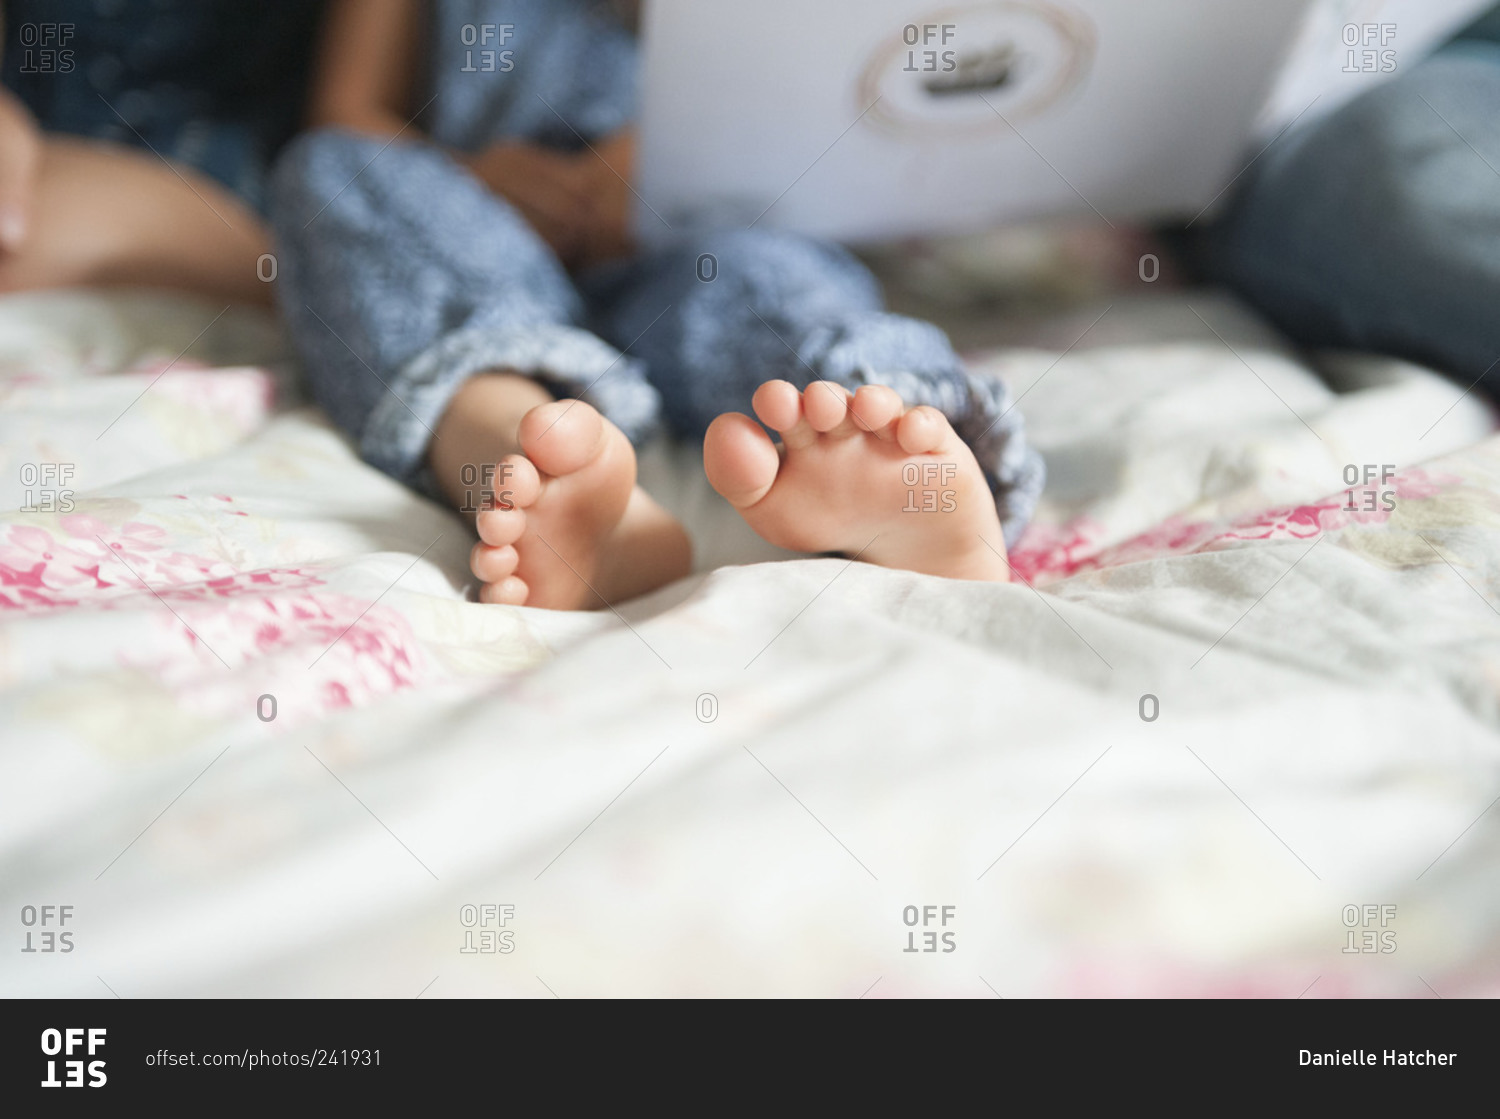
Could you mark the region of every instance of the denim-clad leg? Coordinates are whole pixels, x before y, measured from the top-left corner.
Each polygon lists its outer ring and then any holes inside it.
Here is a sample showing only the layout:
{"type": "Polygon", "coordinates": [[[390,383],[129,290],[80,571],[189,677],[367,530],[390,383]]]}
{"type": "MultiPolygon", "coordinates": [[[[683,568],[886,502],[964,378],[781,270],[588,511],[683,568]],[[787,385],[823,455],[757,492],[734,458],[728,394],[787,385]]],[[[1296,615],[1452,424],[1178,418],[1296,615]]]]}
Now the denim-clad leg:
{"type": "Polygon", "coordinates": [[[636,441],[651,433],[657,423],[657,398],[637,362],[582,328],[583,304],[561,264],[521,216],[440,151],[426,144],[383,141],[336,130],[318,130],[295,141],[276,166],[271,209],[279,262],[278,297],[316,398],[340,427],[354,437],[365,460],[401,480],[431,486],[422,473],[428,443],[455,390],[477,371],[505,368],[533,375],[558,395],[586,398],[636,441]]]}
{"type": "Polygon", "coordinates": [[[751,414],[751,394],[764,381],[780,377],[802,388],[815,379],[833,381],[853,390],[864,384],[889,384],[910,404],[929,404],[943,412],[976,455],[993,489],[1008,542],[1013,542],[1033,511],[1045,478],[1041,458],[1026,445],[1021,415],[1012,409],[1003,383],[972,376],[963,366],[943,332],[929,323],[885,312],[878,282],[858,260],[837,246],[774,230],[751,229],[686,236],[675,246],[587,273],[579,282],[590,305],[590,323],[604,339],[641,359],[661,398],[664,416],[677,434],[699,439],[715,416],[732,410],[751,414]]]}
{"type": "Polygon", "coordinates": [[[1500,390],[1500,57],[1500,45],[1470,40],[1452,46],[1297,133],[1290,133],[1264,153],[1224,222],[1209,238],[1207,268],[1258,306],[1287,333],[1305,345],[1383,350],[1434,364],[1469,382],[1484,376],[1492,394],[1500,390]]]}

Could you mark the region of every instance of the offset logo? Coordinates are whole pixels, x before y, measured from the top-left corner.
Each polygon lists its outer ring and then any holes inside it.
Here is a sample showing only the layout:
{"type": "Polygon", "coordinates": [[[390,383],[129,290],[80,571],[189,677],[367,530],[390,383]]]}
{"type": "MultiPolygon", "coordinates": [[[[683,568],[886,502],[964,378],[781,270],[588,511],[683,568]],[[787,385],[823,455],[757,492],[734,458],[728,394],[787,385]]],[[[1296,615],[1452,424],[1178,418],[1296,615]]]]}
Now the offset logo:
{"type": "Polygon", "coordinates": [[[86,1061],[84,1056],[95,1057],[106,1042],[106,1028],[49,1028],[42,1031],[40,1041],[41,1050],[46,1059],[46,1077],[40,1082],[43,1088],[71,1087],[103,1087],[107,1082],[104,1059],[86,1061]],[[61,1064],[62,1078],[57,1075],[61,1064]]]}
{"type": "Polygon", "coordinates": [[[516,950],[515,930],[504,927],[514,918],[515,906],[511,904],[483,903],[478,905],[464,904],[460,909],[460,923],[464,930],[464,942],[458,951],[463,954],[486,953],[508,954],[516,950]]]}
{"type": "Polygon", "coordinates": [[[1044,0],[996,0],[939,9],[909,24],[872,54],[859,79],[860,108],[880,99],[866,118],[890,131],[912,138],[1008,130],[1004,118],[1013,122],[1040,114],[1080,83],[1094,61],[1096,34],[1092,22],[1083,14],[1044,0]]]}
{"type": "Polygon", "coordinates": [[[74,918],[74,905],[23,905],[20,912],[22,925],[25,929],[24,944],[19,950],[23,953],[71,953],[75,947],[73,941],[74,931],[59,931],[74,918]]]}

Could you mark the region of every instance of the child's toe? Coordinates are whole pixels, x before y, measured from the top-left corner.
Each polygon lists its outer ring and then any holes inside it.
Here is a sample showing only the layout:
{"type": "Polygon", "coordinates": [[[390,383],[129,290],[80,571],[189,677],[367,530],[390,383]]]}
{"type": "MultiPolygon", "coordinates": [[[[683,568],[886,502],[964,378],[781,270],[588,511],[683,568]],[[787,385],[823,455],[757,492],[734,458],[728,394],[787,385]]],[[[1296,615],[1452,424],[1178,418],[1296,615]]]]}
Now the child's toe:
{"type": "Polygon", "coordinates": [[[937,409],[924,405],[909,409],[899,420],[896,427],[897,439],[903,451],[909,454],[929,453],[943,449],[951,438],[956,438],[946,418],[937,409]]]}
{"type": "Polygon", "coordinates": [[[523,451],[539,471],[550,476],[560,476],[576,472],[597,458],[604,446],[606,433],[603,417],[589,404],[576,399],[549,402],[531,409],[522,419],[519,430],[519,438],[523,451]]]}
{"type": "Polygon", "coordinates": [[[899,393],[885,385],[866,385],[859,388],[855,394],[851,407],[851,413],[856,424],[861,430],[873,434],[884,440],[895,439],[893,423],[901,415],[903,403],[899,393]]]}
{"type": "Polygon", "coordinates": [[[782,433],[792,430],[802,419],[802,408],[801,395],[791,383],[783,380],[772,380],[761,384],[753,396],[752,405],[758,418],[773,430],[782,433]]]}
{"type": "Polygon", "coordinates": [[[529,587],[521,578],[511,575],[497,582],[484,584],[480,591],[480,601],[484,603],[517,606],[524,605],[529,595],[529,587]]]}
{"type": "Polygon", "coordinates": [[[706,434],[703,448],[705,472],[712,487],[732,505],[741,509],[754,505],[769,491],[777,476],[780,458],[773,443],[754,421],[740,413],[727,413],[714,418],[706,434]]]}
{"type": "Polygon", "coordinates": [[[848,413],[849,391],[835,382],[819,381],[810,384],[803,395],[803,409],[812,428],[819,433],[831,432],[846,420],[848,413]]]}
{"type": "Polygon", "coordinates": [[[498,547],[487,545],[481,541],[475,545],[471,553],[471,570],[475,576],[485,583],[495,583],[514,573],[518,565],[519,555],[515,547],[509,544],[498,547]]]}
{"type": "Polygon", "coordinates": [[[476,529],[481,539],[485,544],[496,547],[515,543],[523,535],[526,525],[526,515],[520,508],[510,509],[495,508],[479,512],[476,517],[476,529]]]}
{"type": "Polygon", "coordinates": [[[542,487],[540,475],[536,466],[523,455],[514,454],[504,457],[497,465],[491,489],[493,494],[493,509],[523,509],[532,505],[539,497],[542,487]]]}

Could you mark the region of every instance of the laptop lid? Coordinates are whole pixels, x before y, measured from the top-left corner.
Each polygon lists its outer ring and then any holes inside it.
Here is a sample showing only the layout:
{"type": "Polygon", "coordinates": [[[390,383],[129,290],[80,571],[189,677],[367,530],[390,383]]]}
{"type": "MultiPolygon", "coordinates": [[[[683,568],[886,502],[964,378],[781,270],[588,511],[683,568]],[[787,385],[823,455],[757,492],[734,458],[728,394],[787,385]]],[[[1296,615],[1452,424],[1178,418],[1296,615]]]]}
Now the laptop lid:
{"type": "Polygon", "coordinates": [[[645,13],[637,230],[649,244],[691,227],[759,224],[852,242],[967,230],[1046,215],[1091,214],[1106,220],[1195,216],[1212,202],[1242,166],[1257,118],[1308,5],[1308,0],[980,0],[951,3],[909,0],[650,0],[645,13]]]}

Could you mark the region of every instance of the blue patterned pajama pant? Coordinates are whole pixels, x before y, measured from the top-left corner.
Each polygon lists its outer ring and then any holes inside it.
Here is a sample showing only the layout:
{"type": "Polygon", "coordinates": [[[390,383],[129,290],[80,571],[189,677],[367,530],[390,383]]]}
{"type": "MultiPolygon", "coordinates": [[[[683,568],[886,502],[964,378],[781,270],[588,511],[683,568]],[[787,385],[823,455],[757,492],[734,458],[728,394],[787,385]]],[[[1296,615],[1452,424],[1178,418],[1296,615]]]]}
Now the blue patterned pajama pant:
{"type": "Polygon", "coordinates": [[[317,130],[300,137],[283,155],[273,176],[271,212],[278,244],[279,298],[315,396],[372,465],[432,493],[424,462],[432,431],[458,386],[480,371],[506,369],[533,376],[560,397],[584,398],[639,443],[664,425],[679,437],[700,438],[715,415],[750,410],[751,394],[765,380],[890,385],[908,402],[940,408],[975,453],[992,487],[1008,542],[1025,526],[1041,488],[1044,472],[1002,383],[966,372],[942,331],[927,323],[883,311],[879,286],[863,265],[840,247],[773,230],[755,228],[684,235],[668,247],[570,275],[523,217],[435,145],[382,141],[338,130],[317,130]]]}

